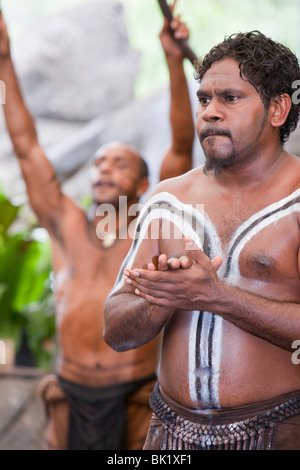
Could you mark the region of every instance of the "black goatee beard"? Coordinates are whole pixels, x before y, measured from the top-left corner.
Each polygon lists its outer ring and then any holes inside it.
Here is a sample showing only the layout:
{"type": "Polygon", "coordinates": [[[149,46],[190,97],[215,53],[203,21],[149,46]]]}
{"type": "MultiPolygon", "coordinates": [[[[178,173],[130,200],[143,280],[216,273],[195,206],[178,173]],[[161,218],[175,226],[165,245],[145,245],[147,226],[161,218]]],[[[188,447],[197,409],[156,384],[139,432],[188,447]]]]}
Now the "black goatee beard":
{"type": "MultiPolygon", "coordinates": [[[[221,174],[225,168],[231,165],[231,163],[235,160],[236,156],[234,148],[232,154],[225,158],[211,157],[206,153],[204,149],[203,149],[206,159],[204,167],[204,174],[212,173],[216,176],[221,174]]],[[[204,129],[199,136],[200,144],[206,137],[213,136],[227,136],[230,140],[232,142],[231,134],[228,130],[211,125],[204,129]]]]}
{"type": "MultiPolygon", "coordinates": [[[[237,153],[234,147],[232,139],[230,132],[224,129],[219,128],[215,129],[212,127],[204,130],[200,135],[200,143],[203,138],[209,135],[225,135],[231,140],[232,144],[232,153],[227,157],[223,158],[211,157],[204,152],[206,159],[204,167],[204,174],[213,173],[214,176],[218,176],[227,168],[233,164],[237,157],[237,153]]],[[[268,110],[266,109],[261,119],[260,128],[258,133],[256,139],[243,148],[241,154],[246,155],[252,146],[257,142],[258,142],[262,134],[267,121],[268,114],[268,110]]]]}
{"type": "Polygon", "coordinates": [[[206,159],[203,170],[205,175],[207,175],[211,172],[214,176],[218,176],[227,168],[233,163],[237,156],[235,152],[234,151],[231,155],[224,159],[220,158],[210,157],[206,155],[206,159]]]}

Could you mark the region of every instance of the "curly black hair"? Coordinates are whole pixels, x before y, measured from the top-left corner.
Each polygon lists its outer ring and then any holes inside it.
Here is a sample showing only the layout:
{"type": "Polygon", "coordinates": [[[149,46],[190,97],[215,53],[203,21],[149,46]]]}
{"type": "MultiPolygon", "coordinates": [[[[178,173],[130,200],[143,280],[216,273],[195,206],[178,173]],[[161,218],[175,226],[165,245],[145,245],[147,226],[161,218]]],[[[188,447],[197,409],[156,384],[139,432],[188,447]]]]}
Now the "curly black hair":
{"type": "Polygon", "coordinates": [[[195,77],[200,83],[204,75],[213,63],[224,58],[232,58],[239,63],[240,73],[241,78],[248,80],[255,88],[259,94],[266,109],[268,109],[271,100],[275,101],[283,94],[287,94],[291,97],[292,103],[291,109],[285,123],[280,127],[280,140],[282,144],[287,140],[290,134],[297,126],[299,118],[300,108],[298,103],[293,102],[292,95],[295,91],[293,84],[295,81],[300,79],[300,72],[298,59],[287,47],[267,37],[259,31],[246,32],[248,33],[238,33],[225,37],[223,42],[213,47],[203,60],[197,64],[196,69],[195,77]]]}

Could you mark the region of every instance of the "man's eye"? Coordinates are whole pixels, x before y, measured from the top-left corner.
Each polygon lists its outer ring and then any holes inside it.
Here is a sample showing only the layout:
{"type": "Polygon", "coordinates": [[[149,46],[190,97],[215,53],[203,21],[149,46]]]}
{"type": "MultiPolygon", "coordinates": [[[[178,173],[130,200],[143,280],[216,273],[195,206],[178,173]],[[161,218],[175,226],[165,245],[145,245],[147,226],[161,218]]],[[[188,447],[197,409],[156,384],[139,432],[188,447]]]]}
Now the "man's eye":
{"type": "Polygon", "coordinates": [[[208,104],[209,104],[210,100],[210,98],[206,97],[198,97],[198,100],[201,105],[204,106],[208,104]]]}
{"type": "Polygon", "coordinates": [[[234,95],[228,95],[227,97],[226,95],[226,100],[230,102],[233,102],[238,100],[238,96],[234,95]]]}

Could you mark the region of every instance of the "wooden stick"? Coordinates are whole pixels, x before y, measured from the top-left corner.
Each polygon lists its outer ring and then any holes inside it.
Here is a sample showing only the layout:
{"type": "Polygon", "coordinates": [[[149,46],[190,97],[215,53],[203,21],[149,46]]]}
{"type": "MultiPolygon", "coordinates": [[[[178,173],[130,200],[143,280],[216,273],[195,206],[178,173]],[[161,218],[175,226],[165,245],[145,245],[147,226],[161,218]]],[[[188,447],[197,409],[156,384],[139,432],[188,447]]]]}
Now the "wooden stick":
{"type": "MultiPolygon", "coordinates": [[[[183,53],[186,58],[189,59],[193,66],[195,66],[195,64],[198,60],[198,57],[190,47],[187,40],[185,39],[176,39],[174,36],[174,40],[177,42],[183,53]]],[[[167,20],[171,23],[173,19],[173,16],[169,6],[166,0],[158,0],[159,5],[163,14],[167,20]]]]}

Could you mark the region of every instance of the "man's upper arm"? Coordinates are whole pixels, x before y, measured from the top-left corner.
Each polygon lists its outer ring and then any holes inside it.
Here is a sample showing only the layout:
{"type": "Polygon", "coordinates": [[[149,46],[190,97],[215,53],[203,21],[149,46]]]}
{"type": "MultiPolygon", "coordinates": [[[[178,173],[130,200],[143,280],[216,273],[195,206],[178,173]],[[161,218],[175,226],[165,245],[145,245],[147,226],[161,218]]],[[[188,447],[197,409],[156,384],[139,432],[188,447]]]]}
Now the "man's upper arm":
{"type": "Polygon", "coordinates": [[[165,155],[161,165],[160,174],[160,181],[170,178],[176,177],[181,175],[191,170],[192,168],[192,149],[184,153],[176,153],[171,147],[165,155]]]}
{"type": "Polygon", "coordinates": [[[135,235],[127,255],[122,264],[113,289],[111,294],[118,292],[123,293],[131,293],[133,292],[132,288],[125,284],[124,285],[125,277],[123,273],[125,269],[144,268],[146,269],[149,263],[153,262],[155,258],[159,256],[159,227],[160,223],[159,219],[151,220],[150,216],[146,218],[137,224],[135,235]]]}

